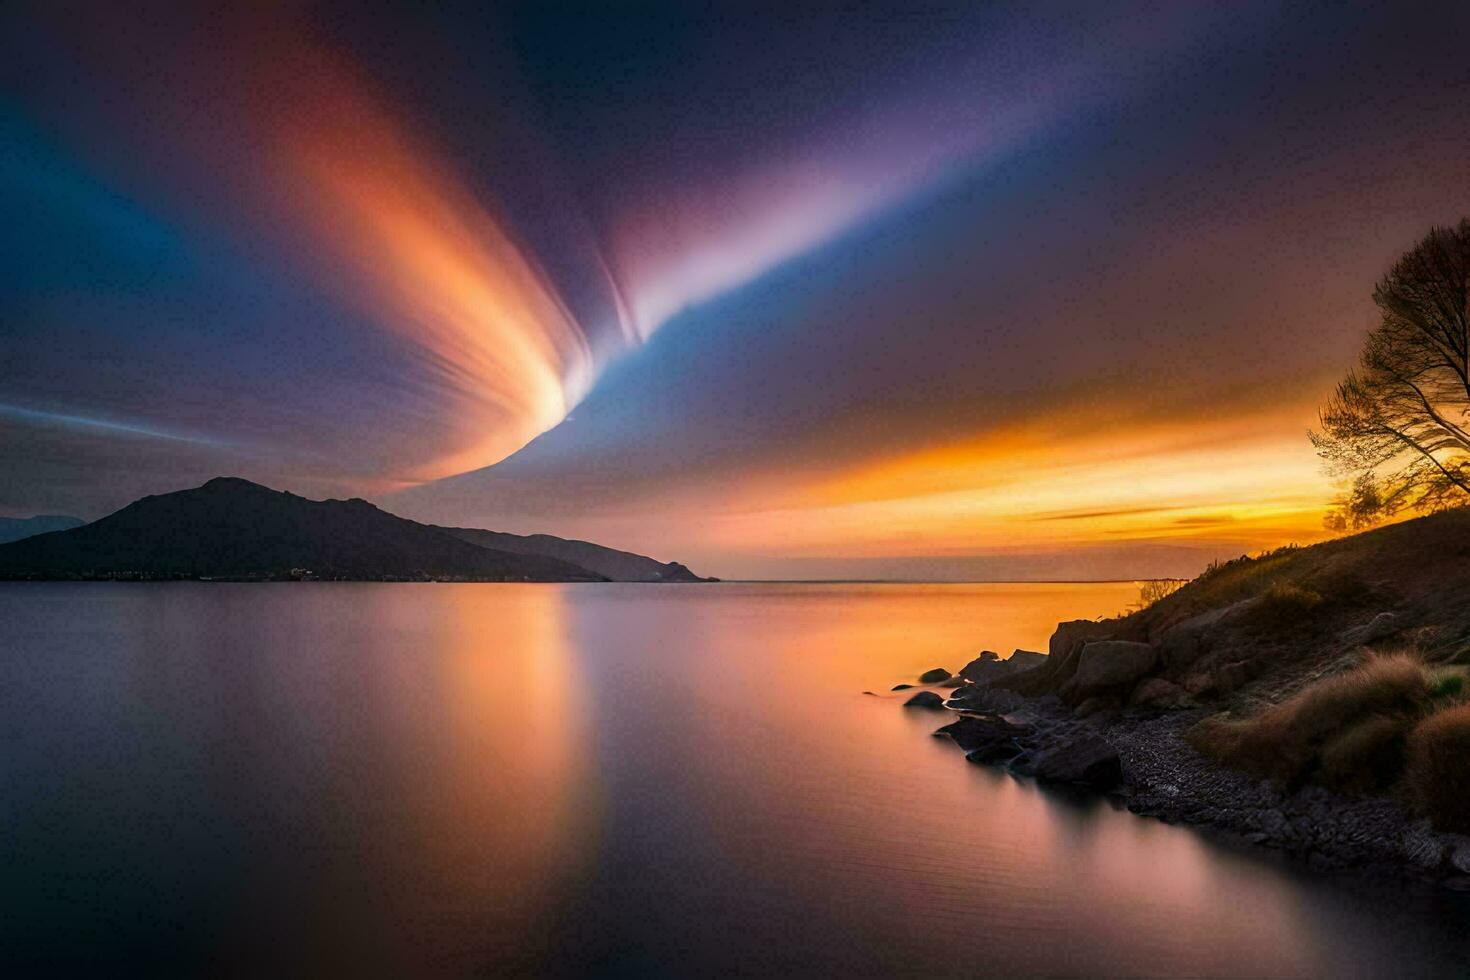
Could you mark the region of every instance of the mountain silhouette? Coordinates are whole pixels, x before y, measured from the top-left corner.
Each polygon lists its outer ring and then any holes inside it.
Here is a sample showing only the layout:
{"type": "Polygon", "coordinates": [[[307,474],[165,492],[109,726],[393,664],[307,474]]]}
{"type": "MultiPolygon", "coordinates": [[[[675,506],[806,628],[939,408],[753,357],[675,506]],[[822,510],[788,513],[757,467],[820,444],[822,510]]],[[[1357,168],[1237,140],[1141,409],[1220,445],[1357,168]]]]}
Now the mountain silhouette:
{"type": "Polygon", "coordinates": [[[145,497],[92,524],[38,535],[0,545],[0,579],[187,579],[210,578],[260,580],[306,578],[353,580],[584,581],[605,581],[607,577],[561,558],[481,547],[436,527],[400,518],[360,499],[314,501],[237,478],[220,477],[192,489],[145,497]]]}
{"type": "Polygon", "coordinates": [[[545,534],[522,535],[472,528],[444,527],[444,531],[470,543],[501,551],[525,555],[544,555],[570,562],[614,581],[629,582],[704,582],[717,580],[700,577],[680,562],[661,562],[652,558],[580,540],[562,538],[545,534]]]}

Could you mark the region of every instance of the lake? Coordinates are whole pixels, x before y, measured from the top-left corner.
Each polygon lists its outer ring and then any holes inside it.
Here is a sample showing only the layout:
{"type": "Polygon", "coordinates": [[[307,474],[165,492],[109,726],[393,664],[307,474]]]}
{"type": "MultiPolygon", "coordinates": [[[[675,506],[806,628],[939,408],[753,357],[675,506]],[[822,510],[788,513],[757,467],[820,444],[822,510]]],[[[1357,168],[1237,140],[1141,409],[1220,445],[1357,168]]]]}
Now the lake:
{"type": "Polygon", "coordinates": [[[7,972],[294,974],[1152,974],[1296,976],[1457,973],[1470,958],[1470,908],[1462,895],[1401,884],[1366,888],[1217,846],[1196,834],[965,763],[953,744],[929,736],[944,716],[901,709],[889,687],[937,664],[956,669],[982,649],[1044,648],[1056,620],[1116,613],[1137,596],[1133,584],[862,585],[100,584],[0,585],[0,955],[7,972]]]}

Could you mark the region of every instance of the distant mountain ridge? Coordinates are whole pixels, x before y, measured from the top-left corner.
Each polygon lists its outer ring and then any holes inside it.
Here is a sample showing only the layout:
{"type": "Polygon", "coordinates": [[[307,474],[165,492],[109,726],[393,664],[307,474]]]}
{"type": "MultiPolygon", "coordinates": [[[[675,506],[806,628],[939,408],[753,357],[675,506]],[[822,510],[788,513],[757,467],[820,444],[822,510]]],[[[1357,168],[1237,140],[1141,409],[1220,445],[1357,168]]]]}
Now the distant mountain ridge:
{"type": "Polygon", "coordinates": [[[444,527],[443,530],[461,539],[480,546],[517,554],[536,554],[552,556],[580,566],[614,581],[627,582],[705,582],[718,580],[700,577],[680,562],[660,562],[652,558],[576,539],[566,539],[546,534],[521,535],[472,528],[444,527]]]}
{"type": "Polygon", "coordinates": [[[150,580],[185,579],[270,580],[300,579],[584,582],[623,581],[703,581],[679,563],[667,563],[581,541],[569,541],[548,535],[520,536],[473,529],[447,529],[398,517],[360,499],[315,501],[237,478],[218,477],[196,488],[145,497],[98,521],[0,543],[0,580],[113,579],[150,580]]]}
{"type": "Polygon", "coordinates": [[[18,540],[53,531],[66,530],[84,525],[86,521],[80,518],[64,515],[39,515],[28,518],[0,518],[0,544],[18,540]]]}
{"type": "Polygon", "coordinates": [[[265,580],[307,577],[346,580],[602,581],[604,577],[573,564],[547,556],[512,554],[476,546],[433,527],[396,517],[361,499],[313,501],[236,478],[216,478],[197,488],[143,498],[94,523],[0,545],[0,579],[188,579],[211,578],[265,580]]]}

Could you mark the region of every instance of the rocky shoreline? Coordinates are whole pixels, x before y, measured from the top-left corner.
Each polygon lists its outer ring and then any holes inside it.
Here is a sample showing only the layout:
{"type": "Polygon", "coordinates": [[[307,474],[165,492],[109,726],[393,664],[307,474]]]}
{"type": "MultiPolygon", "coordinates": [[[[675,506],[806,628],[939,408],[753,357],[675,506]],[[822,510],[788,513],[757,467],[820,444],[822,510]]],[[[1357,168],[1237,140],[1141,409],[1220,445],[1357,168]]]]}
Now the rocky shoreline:
{"type": "Polygon", "coordinates": [[[1457,890],[1470,890],[1470,837],[1435,831],[1392,798],[1345,796],[1311,784],[1292,791],[1230,769],[1201,756],[1184,741],[1183,732],[1208,712],[1204,709],[1141,712],[1102,718],[1077,718],[1057,696],[1030,697],[967,682],[941,708],[956,717],[934,733],[957,743],[971,763],[997,766],[1044,783],[1067,785],[1115,798],[1137,815],[1190,826],[1237,844],[1276,851],[1313,870],[1382,873],[1434,880],[1457,890]]]}
{"type": "Polygon", "coordinates": [[[953,739],[973,762],[1005,767],[1016,774],[1106,794],[1137,814],[1191,826],[1250,847],[1278,852],[1312,869],[1370,872],[1382,879],[1427,879],[1470,892],[1470,711],[1470,508],[1461,508],[1302,548],[1290,546],[1212,566],[1191,582],[1111,619],[1061,622],[1045,652],[982,653],[951,677],[946,669],[927,673],[908,703],[949,716],[939,735],[953,739]]]}

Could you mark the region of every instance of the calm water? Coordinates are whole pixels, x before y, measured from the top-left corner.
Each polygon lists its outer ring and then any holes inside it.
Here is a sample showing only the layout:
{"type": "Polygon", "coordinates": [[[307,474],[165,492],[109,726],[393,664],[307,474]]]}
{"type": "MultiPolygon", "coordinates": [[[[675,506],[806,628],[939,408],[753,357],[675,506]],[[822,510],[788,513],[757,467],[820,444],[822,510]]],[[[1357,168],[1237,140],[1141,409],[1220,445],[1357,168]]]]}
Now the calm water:
{"type": "Polygon", "coordinates": [[[964,761],[951,745],[928,736],[936,716],[899,710],[897,697],[864,697],[939,663],[955,669],[982,646],[1041,648],[1056,619],[1115,612],[1134,597],[1131,585],[924,586],[102,585],[0,586],[0,954],[8,968],[247,974],[782,973],[1329,975],[1452,972],[1469,962],[1470,909],[1456,896],[1405,888],[1370,893],[1214,847],[1190,832],[1055,795],[964,761]]]}

